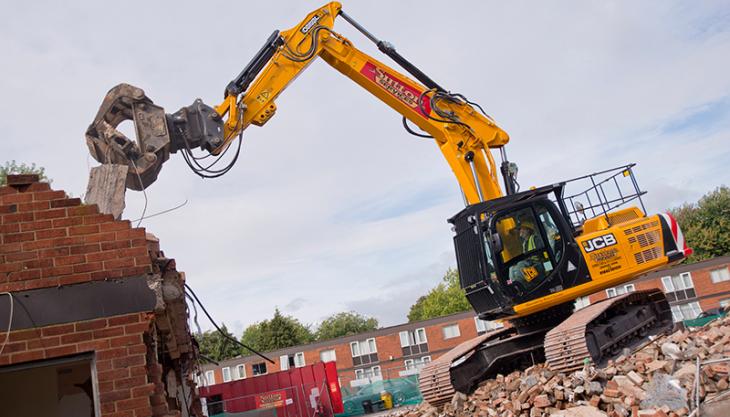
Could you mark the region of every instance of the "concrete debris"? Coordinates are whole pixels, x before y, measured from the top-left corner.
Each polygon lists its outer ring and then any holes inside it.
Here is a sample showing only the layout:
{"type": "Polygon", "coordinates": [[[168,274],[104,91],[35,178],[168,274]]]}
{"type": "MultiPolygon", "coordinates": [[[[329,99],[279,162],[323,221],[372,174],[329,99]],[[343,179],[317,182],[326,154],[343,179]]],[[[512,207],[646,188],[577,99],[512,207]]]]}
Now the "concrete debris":
{"type": "MultiPolygon", "coordinates": [[[[543,364],[537,364],[523,371],[516,371],[481,382],[476,390],[469,396],[459,393],[440,410],[425,403],[416,408],[392,411],[389,417],[687,417],[694,407],[692,397],[697,373],[696,358],[706,361],[730,357],[730,316],[692,330],[679,330],[670,335],[658,337],[635,352],[626,351],[600,369],[587,365],[581,370],[566,374],[553,372],[543,364]]],[[[700,374],[700,400],[709,403],[730,397],[728,376],[730,369],[730,363],[722,362],[703,366],[700,374]]]]}

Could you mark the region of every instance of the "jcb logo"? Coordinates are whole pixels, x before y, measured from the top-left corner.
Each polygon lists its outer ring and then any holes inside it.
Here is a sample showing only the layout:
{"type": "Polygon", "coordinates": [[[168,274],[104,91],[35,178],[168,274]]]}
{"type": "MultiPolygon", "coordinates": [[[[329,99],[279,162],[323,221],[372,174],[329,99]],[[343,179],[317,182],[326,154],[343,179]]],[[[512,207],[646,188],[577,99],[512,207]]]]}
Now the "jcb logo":
{"type": "Polygon", "coordinates": [[[616,237],[612,234],[605,235],[590,239],[586,241],[582,242],[582,244],[586,253],[601,249],[617,244],[616,237]]]}

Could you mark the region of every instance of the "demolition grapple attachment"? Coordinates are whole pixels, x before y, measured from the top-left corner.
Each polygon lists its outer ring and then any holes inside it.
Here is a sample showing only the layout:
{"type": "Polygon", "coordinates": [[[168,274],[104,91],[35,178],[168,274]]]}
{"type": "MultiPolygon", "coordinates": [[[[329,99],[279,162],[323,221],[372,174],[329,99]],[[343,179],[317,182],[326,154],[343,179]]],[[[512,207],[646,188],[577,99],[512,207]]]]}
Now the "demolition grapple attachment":
{"type": "Polygon", "coordinates": [[[166,114],[163,108],[154,104],[145,94],[142,89],[126,84],[119,84],[110,90],[105,97],[94,120],[86,131],[86,142],[92,156],[100,163],[128,165],[129,169],[126,181],[127,188],[140,191],[146,188],[156,180],[164,162],[168,160],[170,154],[182,149],[189,151],[195,148],[200,148],[211,152],[223,144],[223,123],[221,117],[215,110],[198,99],[191,106],[185,107],[172,114],[166,114]],[[116,128],[127,119],[133,121],[136,143],[116,128]]]}

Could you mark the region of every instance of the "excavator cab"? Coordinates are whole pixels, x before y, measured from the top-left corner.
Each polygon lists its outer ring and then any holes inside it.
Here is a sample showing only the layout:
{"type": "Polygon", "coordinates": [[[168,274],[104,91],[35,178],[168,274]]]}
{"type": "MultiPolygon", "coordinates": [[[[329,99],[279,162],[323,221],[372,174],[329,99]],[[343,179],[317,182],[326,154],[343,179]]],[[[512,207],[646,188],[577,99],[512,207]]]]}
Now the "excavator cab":
{"type": "Polygon", "coordinates": [[[456,235],[454,239],[461,284],[469,301],[482,318],[490,320],[514,315],[513,306],[590,280],[574,239],[575,228],[569,221],[568,211],[562,202],[563,183],[507,196],[467,207],[448,221],[453,224],[456,235]]]}

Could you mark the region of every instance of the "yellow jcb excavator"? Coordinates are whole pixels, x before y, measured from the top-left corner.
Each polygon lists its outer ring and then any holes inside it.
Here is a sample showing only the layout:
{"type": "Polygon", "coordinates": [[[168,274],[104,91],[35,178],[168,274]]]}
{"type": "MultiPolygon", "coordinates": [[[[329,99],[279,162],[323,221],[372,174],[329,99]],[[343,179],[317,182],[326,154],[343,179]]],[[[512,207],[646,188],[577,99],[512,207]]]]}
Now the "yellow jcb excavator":
{"type": "Polygon", "coordinates": [[[443,88],[398,53],[392,45],[375,37],[344,12],[337,1],[317,9],[291,29],[273,33],[253,59],[225,89],[223,102],[211,108],[199,99],[170,115],[154,104],[141,89],[123,83],[111,89],[85,135],[90,152],[99,162],[129,165],[127,188],[140,191],[154,182],[170,153],[180,153],[195,173],[206,178],[224,175],[237,159],[243,131],[252,124],[262,127],[276,113],[275,98],[314,60],[319,57],[402,115],[404,128],[412,134],[433,139],[455,175],[468,206],[451,218],[461,286],[480,319],[509,321],[510,326],[477,337],[448,352],[421,370],[420,385],[425,399],[435,405],[450,399],[455,389],[466,393],[485,377],[545,359],[552,369],[567,370],[583,366],[585,360],[599,362],[647,335],[663,331],[673,324],[669,306],[661,290],[639,291],[619,296],[574,312],[573,300],[627,282],[642,274],[679,262],[691,253],[675,220],[668,214],[647,215],[644,210],[626,203],[643,202],[631,165],[578,178],[592,184],[582,193],[565,196],[565,188],[572,180],[520,192],[516,165],[508,161],[505,149],[510,137],[474,101],[443,88]],[[414,80],[357,49],[352,42],[333,30],[337,16],[349,22],[416,80],[414,80]],[[213,163],[202,164],[192,151],[197,148],[217,158],[233,147],[236,151],[229,164],[217,169],[213,163]],[[131,140],[115,128],[126,119],[134,121],[136,141],[131,140]],[[619,197],[607,197],[606,188],[616,185],[619,197]],[[622,192],[618,181],[629,181],[631,192],[622,192]],[[498,151],[501,158],[499,172],[491,151],[498,151]],[[499,184],[498,171],[503,179],[505,194],[499,184]]]}

